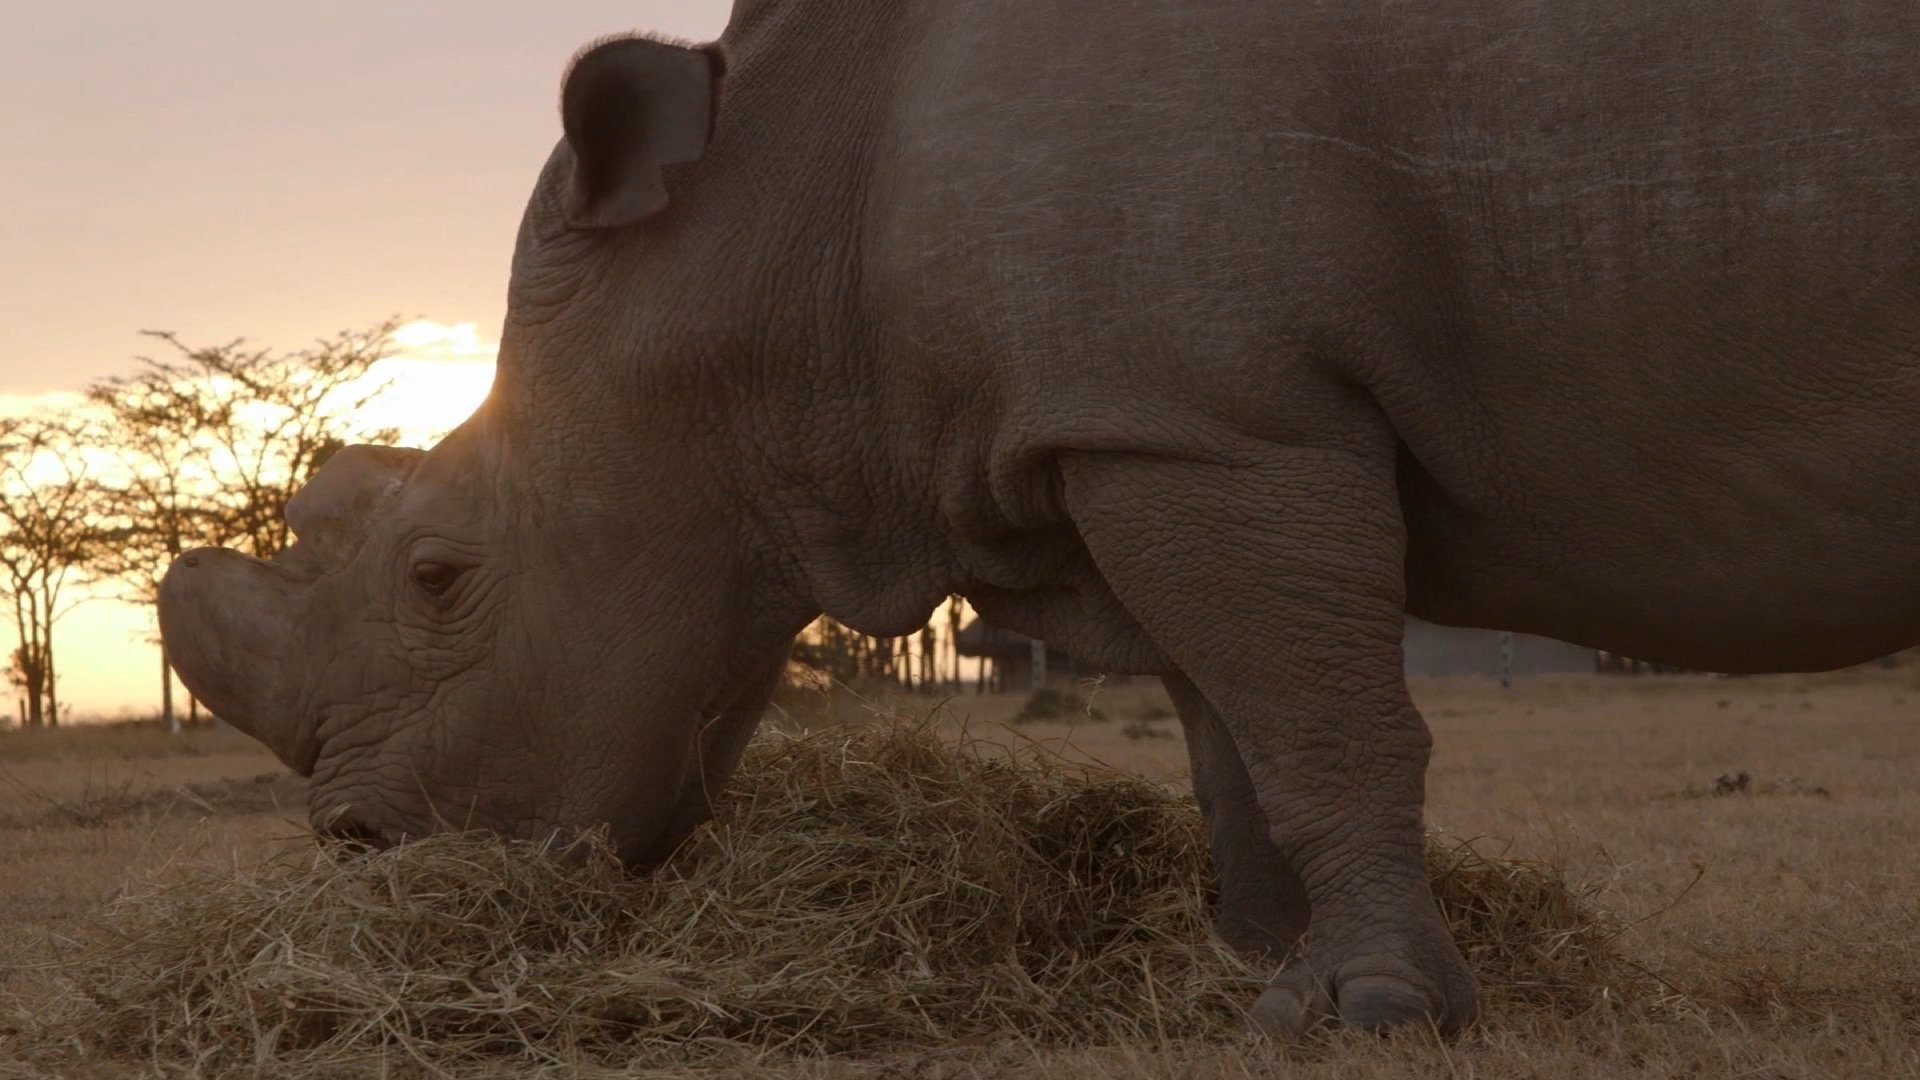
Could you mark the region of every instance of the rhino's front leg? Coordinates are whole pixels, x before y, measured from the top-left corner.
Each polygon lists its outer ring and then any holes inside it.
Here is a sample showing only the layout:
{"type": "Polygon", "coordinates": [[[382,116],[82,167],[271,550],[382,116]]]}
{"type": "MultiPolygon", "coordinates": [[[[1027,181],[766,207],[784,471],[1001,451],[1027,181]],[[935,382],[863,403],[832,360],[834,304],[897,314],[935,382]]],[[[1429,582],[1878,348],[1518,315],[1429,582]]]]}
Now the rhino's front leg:
{"type": "Polygon", "coordinates": [[[1273,842],[1267,821],[1238,751],[1214,709],[1185,675],[1170,675],[1162,679],[1179,714],[1185,734],[1196,798],[1206,822],[1214,868],[1219,877],[1220,901],[1217,928],[1223,940],[1240,952],[1278,962],[1293,954],[1307,928],[1310,910],[1303,883],[1273,842]]]}
{"type": "Polygon", "coordinates": [[[1460,1029],[1477,1015],[1478,989],[1436,909],[1425,872],[1422,809],[1430,736],[1406,692],[1401,657],[1405,545],[1389,446],[1376,454],[1255,447],[1231,465],[1100,455],[1069,455],[1062,463],[1068,508],[1095,562],[1118,598],[1218,715],[1241,756],[1274,845],[1304,884],[1312,915],[1303,946],[1254,1007],[1256,1020],[1275,1033],[1297,1034],[1329,1013],[1359,1027],[1377,1029],[1430,1020],[1444,1030],[1460,1029]]]}

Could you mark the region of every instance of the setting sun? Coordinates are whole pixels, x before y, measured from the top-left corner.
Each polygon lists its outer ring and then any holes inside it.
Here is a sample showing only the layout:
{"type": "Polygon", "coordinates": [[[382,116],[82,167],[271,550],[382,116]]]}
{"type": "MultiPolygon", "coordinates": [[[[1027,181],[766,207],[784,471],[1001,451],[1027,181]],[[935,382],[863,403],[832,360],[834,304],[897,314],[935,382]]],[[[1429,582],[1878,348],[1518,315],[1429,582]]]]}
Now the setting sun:
{"type": "Polygon", "coordinates": [[[401,327],[393,334],[394,355],[376,367],[374,379],[387,388],[359,412],[358,419],[372,427],[399,429],[405,443],[426,446],[467,418],[483,401],[492,382],[497,346],[480,338],[476,323],[444,324],[421,319],[401,327]]]}

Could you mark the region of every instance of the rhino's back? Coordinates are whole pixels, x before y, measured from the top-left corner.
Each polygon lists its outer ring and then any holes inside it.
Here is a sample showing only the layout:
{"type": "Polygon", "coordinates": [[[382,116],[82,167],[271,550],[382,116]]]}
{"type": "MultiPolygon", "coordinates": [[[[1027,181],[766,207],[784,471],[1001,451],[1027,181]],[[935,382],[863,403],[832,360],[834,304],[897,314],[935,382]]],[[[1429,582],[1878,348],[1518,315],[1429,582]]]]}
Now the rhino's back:
{"type": "Polygon", "coordinates": [[[1442,620],[1507,625],[1725,667],[1834,662],[1915,636],[1920,608],[1920,439],[1920,75],[1920,10],[1901,0],[1832,5],[1500,0],[1462,4],[1135,2],[1110,4],[1096,20],[1058,5],[976,0],[942,7],[908,52],[875,207],[882,276],[966,363],[984,363],[1007,401],[1043,401],[1059,413],[1149,411],[1174,398],[1226,431],[1317,437],[1310,386],[1331,364],[1369,390],[1403,442],[1414,606],[1442,620]]]}
{"type": "MultiPolygon", "coordinates": [[[[1913,278],[1920,220],[1920,8],[1904,0],[1870,0],[1836,5],[1596,0],[1477,0],[1439,5],[1351,0],[1116,0],[1099,10],[1018,0],[963,0],[922,10],[896,67],[886,142],[874,171],[880,236],[890,259],[1030,283],[1051,277],[1093,289],[1209,293],[1265,286],[1268,313],[1312,321],[1361,292],[1369,314],[1404,296],[1398,317],[1533,332],[1675,300],[1674,282],[1778,295],[1781,284],[1913,278]]],[[[1696,315],[1715,302],[1693,287],[1696,315]]]]}
{"type": "MultiPolygon", "coordinates": [[[[1431,93],[1392,92],[1407,166],[1425,176],[1432,296],[1419,379],[1381,381],[1377,391],[1405,440],[1415,605],[1457,621],[1507,623],[1723,669],[1818,666],[1865,658],[1920,636],[1920,334],[1920,8],[1871,0],[1860,4],[1508,5],[1510,27],[1434,66],[1448,74],[1431,93]]],[[[1434,21],[1436,40],[1473,23],[1434,21]]]]}

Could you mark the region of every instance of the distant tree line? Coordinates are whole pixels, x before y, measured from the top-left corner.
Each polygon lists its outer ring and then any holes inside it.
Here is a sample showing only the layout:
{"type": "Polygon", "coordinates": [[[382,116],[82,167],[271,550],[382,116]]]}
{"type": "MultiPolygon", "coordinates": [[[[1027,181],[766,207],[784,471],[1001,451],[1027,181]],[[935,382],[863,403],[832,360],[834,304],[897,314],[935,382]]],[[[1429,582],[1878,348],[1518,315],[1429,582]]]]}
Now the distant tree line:
{"type": "Polygon", "coordinates": [[[916,634],[900,638],[884,638],[862,634],[824,616],[804,631],[792,646],[790,671],[793,681],[866,688],[888,686],[926,693],[955,692],[964,685],[962,658],[957,647],[967,608],[964,601],[955,596],[937,610],[932,620],[916,634]]]}

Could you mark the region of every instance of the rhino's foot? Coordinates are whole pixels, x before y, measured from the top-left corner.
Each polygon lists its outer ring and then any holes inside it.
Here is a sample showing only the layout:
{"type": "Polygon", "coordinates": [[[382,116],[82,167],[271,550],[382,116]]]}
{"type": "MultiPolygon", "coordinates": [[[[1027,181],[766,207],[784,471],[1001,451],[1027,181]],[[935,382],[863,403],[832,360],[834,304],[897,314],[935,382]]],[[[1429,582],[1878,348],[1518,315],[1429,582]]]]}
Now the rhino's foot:
{"type": "Polygon", "coordinates": [[[1443,1034],[1452,1034],[1471,1024],[1479,1014],[1479,987],[1450,939],[1443,937],[1434,946],[1389,952],[1351,952],[1343,959],[1331,961],[1324,950],[1297,959],[1276,975],[1249,1011],[1255,1028],[1272,1038],[1287,1040],[1299,1039],[1323,1023],[1335,1021],[1360,1030],[1381,1033],[1403,1028],[1431,1026],[1443,1034]]]}

